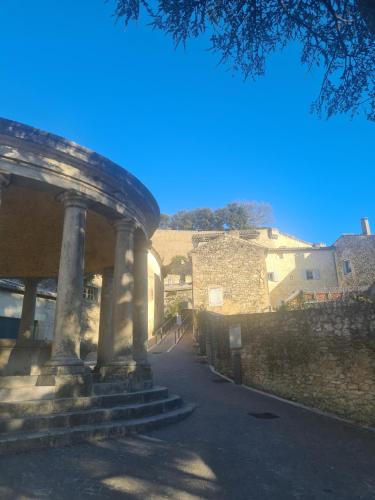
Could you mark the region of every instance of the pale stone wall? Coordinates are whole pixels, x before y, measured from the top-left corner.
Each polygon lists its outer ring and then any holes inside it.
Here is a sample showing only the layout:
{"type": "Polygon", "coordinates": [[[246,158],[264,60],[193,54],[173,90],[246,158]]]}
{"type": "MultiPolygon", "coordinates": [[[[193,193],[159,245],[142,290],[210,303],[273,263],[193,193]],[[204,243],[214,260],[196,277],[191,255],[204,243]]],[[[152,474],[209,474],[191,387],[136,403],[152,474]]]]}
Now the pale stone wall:
{"type": "MultiPolygon", "coordinates": [[[[187,256],[193,249],[193,236],[201,236],[215,234],[224,234],[216,231],[188,231],[166,230],[158,229],[154,234],[152,240],[153,246],[161,257],[164,265],[168,265],[174,256],[180,255],[187,256]]],[[[272,228],[258,228],[254,230],[258,234],[254,241],[269,248],[289,247],[294,248],[308,247],[313,245],[312,244],[272,228]]],[[[238,236],[239,231],[230,231],[225,234],[238,236]]]]}
{"type": "Polygon", "coordinates": [[[257,228],[256,230],[259,234],[256,240],[256,242],[269,248],[278,248],[282,247],[293,248],[300,248],[309,247],[313,244],[282,232],[275,228],[257,228]]]}
{"type": "MultiPolygon", "coordinates": [[[[55,300],[38,297],[36,305],[36,314],[35,319],[39,322],[36,331],[36,339],[41,340],[48,340],[52,339],[55,305],[55,300]]],[[[0,290],[0,316],[12,318],[20,318],[21,316],[23,299],[23,294],[13,292],[6,290],[0,290]]]]}
{"type": "Polygon", "coordinates": [[[242,347],[241,353],[242,379],[244,384],[326,411],[369,425],[375,426],[375,309],[374,304],[359,302],[348,304],[329,303],[316,305],[311,309],[287,312],[230,316],[211,315],[204,313],[200,315],[200,331],[207,344],[207,352],[211,363],[228,376],[233,377],[232,359],[229,344],[229,325],[241,325],[242,347]]]}
{"type": "Polygon", "coordinates": [[[261,312],[269,309],[269,298],[265,259],[265,249],[253,243],[226,235],[201,245],[192,253],[193,265],[193,300],[194,308],[202,308],[224,314],[261,312]],[[215,300],[215,296],[222,294],[222,302],[219,306],[211,304],[215,300]],[[210,296],[212,301],[210,306],[210,296]]]}
{"type": "Polygon", "coordinates": [[[338,282],[336,270],[334,248],[311,249],[310,251],[296,248],[296,251],[269,251],[266,258],[267,272],[274,273],[273,277],[269,276],[268,285],[270,293],[270,298],[272,306],[276,308],[296,291],[300,290],[313,291],[335,290],[338,286],[338,282]],[[315,271],[313,280],[306,280],[306,270],[310,270],[315,271]]]}
{"type": "Polygon", "coordinates": [[[349,287],[354,287],[371,286],[375,281],[375,235],[343,235],[335,242],[337,270],[340,286],[344,288],[349,287]],[[349,261],[351,269],[350,273],[345,274],[343,266],[345,260],[349,261]]]}
{"type": "Polygon", "coordinates": [[[179,255],[188,257],[187,256],[193,250],[192,236],[197,233],[193,231],[186,231],[164,230],[159,229],[153,234],[152,241],[153,246],[160,256],[162,260],[163,265],[168,265],[171,261],[173,257],[179,255]]]}
{"type": "Polygon", "coordinates": [[[148,336],[151,337],[153,333],[160,325],[163,321],[164,316],[163,283],[161,266],[158,260],[152,252],[148,252],[148,278],[149,284],[148,307],[148,336]]]}

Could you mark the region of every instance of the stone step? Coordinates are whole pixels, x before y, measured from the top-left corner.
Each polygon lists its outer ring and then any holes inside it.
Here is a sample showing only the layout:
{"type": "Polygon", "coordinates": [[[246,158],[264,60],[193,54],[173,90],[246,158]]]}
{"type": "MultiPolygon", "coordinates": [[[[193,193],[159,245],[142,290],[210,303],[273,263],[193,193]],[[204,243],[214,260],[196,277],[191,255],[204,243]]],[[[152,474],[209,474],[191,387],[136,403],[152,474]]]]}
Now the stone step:
{"type": "Polygon", "coordinates": [[[32,416],[20,418],[0,419],[0,434],[11,433],[46,431],[61,428],[73,428],[77,426],[88,425],[95,425],[118,420],[125,420],[139,418],[156,415],[177,409],[182,406],[182,399],[178,396],[171,396],[168,398],[145,403],[131,404],[117,407],[101,409],[94,409],[48,415],[32,416]]]}
{"type": "Polygon", "coordinates": [[[48,399],[6,402],[0,402],[0,419],[45,415],[60,413],[71,412],[78,410],[86,410],[96,408],[108,408],[130,404],[145,403],[168,398],[168,388],[155,386],[154,388],[146,390],[129,393],[73,398],[48,399]]]}
{"type": "Polygon", "coordinates": [[[19,387],[14,387],[0,388],[0,402],[7,402],[24,401],[32,399],[44,400],[49,399],[54,399],[56,392],[56,388],[53,386],[26,386],[19,387]]]}
{"type": "Polygon", "coordinates": [[[96,395],[106,395],[122,393],[126,391],[127,389],[127,383],[121,382],[100,382],[98,383],[94,383],[93,386],[93,393],[96,395]]]}
{"type": "Polygon", "coordinates": [[[5,455],[9,453],[14,453],[54,446],[65,446],[85,442],[92,442],[110,438],[117,438],[163,426],[169,424],[180,421],[190,415],[194,410],[196,406],[188,404],[180,408],[157,415],[129,420],[123,420],[95,425],[85,425],[72,428],[56,429],[43,432],[19,433],[0,437],[0,455],[5,455]]]}
{"type": "Polygon", "coordinates": [[[38,377],[38,375],[30,375],[26,376],[0,376],[0,389],[6,389],[26,387],[32,387],[36,385],[38,377]]]}

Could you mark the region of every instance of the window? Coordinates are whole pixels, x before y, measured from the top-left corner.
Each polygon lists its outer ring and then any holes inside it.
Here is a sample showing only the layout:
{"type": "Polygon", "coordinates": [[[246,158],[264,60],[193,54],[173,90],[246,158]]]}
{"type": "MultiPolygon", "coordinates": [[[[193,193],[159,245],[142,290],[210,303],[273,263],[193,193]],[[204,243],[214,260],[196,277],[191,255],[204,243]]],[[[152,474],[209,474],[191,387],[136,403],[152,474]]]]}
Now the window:
{"type": "Polygon", "coordinates": [[[213,288],[209,288],[208,292],[209,298],[209,306],[222,306],[223,304],[223,289],[218,287],[211,287],[213,288]]]}
{"type": "Polygon", "coordinates": [[[90,302],[96,302],[97,296],[97,288],[93,286],[85,286],[83,292],[83,298],[90,302]]]}
{"type": "Polygon", "coordinates": [[[319,280],[320,278],[320,271],[317,269],[308,269],[310,270],[305,270],[305,279],[308,280],[319,280]]]}
{"type": "Polygon", "coordinates": [[[268,272],[267,275],[268,276],[268,280],[273,282],[277,282],[279,281],[279,277],[277,272],[268,272]]]}
{"type": "Polygon", "coordinates": [[[307,270],[305,271],[306,279],[307,280],[313,280],[314,278],[313,274],[313,270],[307,270]]]}
{"type": "Polygon", "coordinates": [[[344,260],[343,263],[343,273],[346,275],[351,273],[352,272],[351,265],[349,260],[344,260]]]}

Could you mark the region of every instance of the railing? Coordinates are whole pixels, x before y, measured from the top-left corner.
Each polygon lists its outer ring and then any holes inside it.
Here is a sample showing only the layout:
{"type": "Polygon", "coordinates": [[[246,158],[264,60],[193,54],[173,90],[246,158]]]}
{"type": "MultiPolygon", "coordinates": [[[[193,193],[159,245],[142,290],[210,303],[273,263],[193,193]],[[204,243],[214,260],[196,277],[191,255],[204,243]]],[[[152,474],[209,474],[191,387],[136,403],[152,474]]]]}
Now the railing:
{"type": "Polygon", "coordinates": [[[192,326],[192,315],[186,312],[184,313],[182,317],[182,321],[180,325],[177,325],[177,327],[175,330],[175,344],[176,344],[180,341],[183,336],[192,326]]]}
{"type": "Polygon", "coordinates": [[[170,317],[172,318],[168,318],[157,330],[155,330],[153,337],[151,338],[156,340],[152,343],[153,345],[158,344],[162,341],[164,337],[168,334],[171,329],[176,323],[176,317],[170,317]]]}
{"type": "Polygon", "coordinates": [[[148,348],[151,348],[156,345],[160,343],[171,331],[174,327],[174,336],[175,344],[177,344],[188,330],[192,328],[192,310],[183,310],[181,317],[182,319],[181,324],[177,324],[177,317],[175,316],[169,318],[154,332],[153,336],[149,339],[148,344],[148,348]]]}

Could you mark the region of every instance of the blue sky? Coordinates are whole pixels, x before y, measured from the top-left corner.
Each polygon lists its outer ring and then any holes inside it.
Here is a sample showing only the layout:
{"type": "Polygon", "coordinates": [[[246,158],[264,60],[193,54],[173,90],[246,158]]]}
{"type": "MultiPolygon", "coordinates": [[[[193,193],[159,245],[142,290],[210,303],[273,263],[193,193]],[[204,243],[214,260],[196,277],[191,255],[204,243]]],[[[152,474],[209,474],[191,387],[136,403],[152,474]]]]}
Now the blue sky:
{"type": "Polygon", "coordinates": [[[178,210],[208,206],[216,208],[236,200],[255,200],[269,202],[274,208],[275,223],[280,229],[308,240],[332,243],[342,232],[358,232],[360,216],[368,216],[375,226],[374,186],[375,182],[375,124],[360,116],[352,120],[347,116],[336,117],[326,122],[309,113],[310,103],[319,90],[319,73],[310,74],[299,64],[298,47],[292,47],[269,59],[266,76],[255,82],[244,82],[239,74],[234,75],[224,67],[217,65],[218,56],[207,51],[208,40],[193,41],[186,47],[175,50],[169,37],[136,23],[127,31],[110,16],[115,2],[100,0],[1,0],[0,5],[0,39],[1,55],[0,78],[0,115],[62,135],[107,156],[129,170],[147,185],[154,194],[163,212],[172,213],[178,210]]]}

